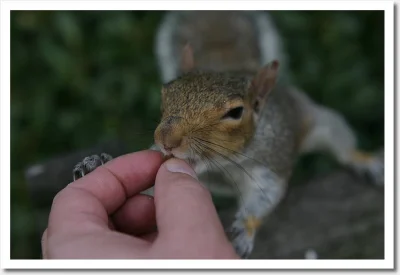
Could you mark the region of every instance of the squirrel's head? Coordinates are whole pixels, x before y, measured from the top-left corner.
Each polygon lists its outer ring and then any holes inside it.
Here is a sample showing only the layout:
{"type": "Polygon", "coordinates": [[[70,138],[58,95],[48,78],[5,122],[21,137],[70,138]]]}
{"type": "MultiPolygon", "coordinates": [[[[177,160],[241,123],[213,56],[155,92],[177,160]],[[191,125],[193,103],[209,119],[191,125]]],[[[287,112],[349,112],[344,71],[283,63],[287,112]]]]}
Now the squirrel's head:
{"type": "Polygon", "coordinates": [[[185,69],[185,73],[175,80],[162,86],[162,117],[154,135],[155,143],[164,154],[187,160],[193,165],[205,161],[223,156],[222,158],[240,152],[246,144],[253,136],[258,116],[264,105],[268,95],[274,86],[276,79],[278,67],[278,62],[274,61],[261,68],[255,76],[251,77],[212,72],[198,72],[193,70],[193,59],[190,48],[186,47],[184,51],[182,64],[185,69]]]}

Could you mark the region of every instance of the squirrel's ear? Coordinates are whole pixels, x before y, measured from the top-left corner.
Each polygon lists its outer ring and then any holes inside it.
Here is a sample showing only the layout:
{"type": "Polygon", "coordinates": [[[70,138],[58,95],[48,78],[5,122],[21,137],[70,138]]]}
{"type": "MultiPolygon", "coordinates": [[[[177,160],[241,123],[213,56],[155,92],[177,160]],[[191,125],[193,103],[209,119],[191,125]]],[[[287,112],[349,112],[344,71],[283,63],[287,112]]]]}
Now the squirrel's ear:
{"type": "Polygon", "coordinates": [[[194,69],[194,62],[193,51],[192,47],[188,42],[183,49],[182,51],[181,60],[181,71],[185,73],[190,71],[194,69]]]}
{"type": "Polygon", "coordinates": [[[251,83],[251,95],[253,107],[256,112],[260,110],[265,102],[269,94],[274,87],[277,79],[279,64],[278,60],[274,60],[263,67],[258,71],[256,75],[253,79],[251,83]]]}

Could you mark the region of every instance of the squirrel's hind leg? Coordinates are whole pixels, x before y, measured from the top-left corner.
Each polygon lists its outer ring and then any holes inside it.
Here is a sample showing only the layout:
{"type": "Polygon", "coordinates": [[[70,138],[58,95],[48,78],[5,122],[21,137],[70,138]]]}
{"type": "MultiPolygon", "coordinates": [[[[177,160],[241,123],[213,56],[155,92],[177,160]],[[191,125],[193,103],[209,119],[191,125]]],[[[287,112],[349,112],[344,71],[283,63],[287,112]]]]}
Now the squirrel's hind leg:
{"type": "Polygon", "coordinates": [[[93,171],[98,167],[104,164],[112,159],[110,155],[103,153],[100,156],[96,155],[94,155],[86,157],[80,162],[76,164],[73,170],[73,181],[77,181],[76,180],[93,171]]]}
{"type": "Polygon", "coordinates": [[[304,153],[315,151],[325,151],[330,153],[342,164],[349,167],[360,175],[365,176],[375,184],[380,185],[384,185],[384,160],[382,152],[374,153],[370,153],[362,151],[357,148],[357,141],[354,132],[344,118],[340,114],[333,110],[322,106],[315,105],[313,109],[314,113],[314,123],[308,133],[303,140],[301,146],[301,152],[304,153]]]}

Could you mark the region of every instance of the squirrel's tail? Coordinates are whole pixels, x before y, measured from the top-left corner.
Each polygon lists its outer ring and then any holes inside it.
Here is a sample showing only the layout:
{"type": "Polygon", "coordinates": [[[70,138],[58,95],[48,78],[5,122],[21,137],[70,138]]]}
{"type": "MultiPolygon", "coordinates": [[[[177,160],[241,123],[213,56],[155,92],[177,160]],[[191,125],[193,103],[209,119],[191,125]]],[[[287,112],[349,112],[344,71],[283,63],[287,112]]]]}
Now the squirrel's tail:
{"type": "Polygon", "coordinates": [[[263,11],[173,11],[167,13],[160,24],[155,41],[155,49],[162,80],[164,83],[173,80],[181,74],[180,65],[180,58],[183,47],[189,42],[193,50],[196,68],[202,70],[225,71],[255,71],[261,66],[274,59],[279,59],[281,66],[285,67],[285,56],[280,37],[268,13],[263,11]]]}

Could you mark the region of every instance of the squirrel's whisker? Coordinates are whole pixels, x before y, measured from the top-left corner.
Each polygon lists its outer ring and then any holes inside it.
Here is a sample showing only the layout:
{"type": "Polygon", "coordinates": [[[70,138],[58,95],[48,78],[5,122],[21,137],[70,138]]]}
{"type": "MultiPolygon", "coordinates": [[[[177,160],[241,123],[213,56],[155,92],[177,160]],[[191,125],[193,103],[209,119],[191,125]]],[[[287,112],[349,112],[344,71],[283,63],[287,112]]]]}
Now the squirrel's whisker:
{"type": "MultiPolygon", "coordinates": [[[[240,169],[247,175],[255,182],[257,186],[266,198],[268,198],[264,191],[255,179],[249,174],[245,168],[238,163],[234,161],[227,156],[216,150],[204,144],[201,145],[203,146],[209,150],[210,150],[218,155],[222,157],[228,161],[233,164],[240,169]]],[[[196,141],[200,143],[202,143],[198,141],[198,140],[196,141]]]]}
{"type": "MultiPolygon", "coordinates": [[[[201,144],[209,150],[224,158],[224,159],[228,161],[236,166],[244,172],[253,180],[255,179],[247,172],[245,168],[244,168],[239,164],[230,158],[226,155],[207,145],[203,143],[201,144]]],[[[197,141],[199,140],[196,141],[201,143],[201,141],[197,141]]],[[[197,139],[196,137],[195,139],[197,139]]]]}
{"type": "MultiPolygon", "coordinates": [[[[210,158],[211,163],[214,163],[220,171],[224,174],[228,175],[229,177],[232,181],[233,182],[240,200],[240,203],[244,205],[244,200],[240,189],[238,184],[235,180],[233,176],[229,173],[225,167],[219,163],[216,159],[212,159],[210,158]]],[[[245,206],[244,209],[244,211],[247,215],[247,210],[245,206]]]]}
{"type": "MultiPolygon", "coordinates": [[[[199,155],[202,160],[204,161],[203,157],[204,157],[208,160],[210,164],[214,164],[221,172],[229,177],[233,182],[239,196],[240,202],[244,204],[244,200],[241,193],[240,189],[237,183],[231,174],[227,171],[225,167],[219,163],[216,159],[213,159],[205,155],[199,155]]],[[[196,141],[192,144],[198,148],[203,149],[200,151],[205,151],[204,149],[208,150],[198,141],[196,141]]],[[[248,209],[244,208],[245,212],[247,212],[247,210],[248,209]]]]}
{"type": "Polygon", "coordinates": [[[200,148],[194,143],[191,144],[194,146],[193,148],[202,161],[204,162],[207,168],[207,178],[210,179],[210,171],[212,167],[211,168],[211,163],[210,163],[205,159],[203,157],[202,150],[203,152],[202,148],[200,148]]]}
{"type": "MultiPolygon", "coordinates": [[[[235,154],[237,154],[244,157],[248,159],[256,162],[262,165],[266,165],[265,164],[259,161],[244,154],[235,150],[227,148],[219,144],[209,141],[207,141],[197,137],[197,139],[199,139],[204,142],[206,142],[213,145],[217,146],[226,150],[235,154]]],[[[229,141],[220,140],[219,141],[227,142],[229,141]]]]}

